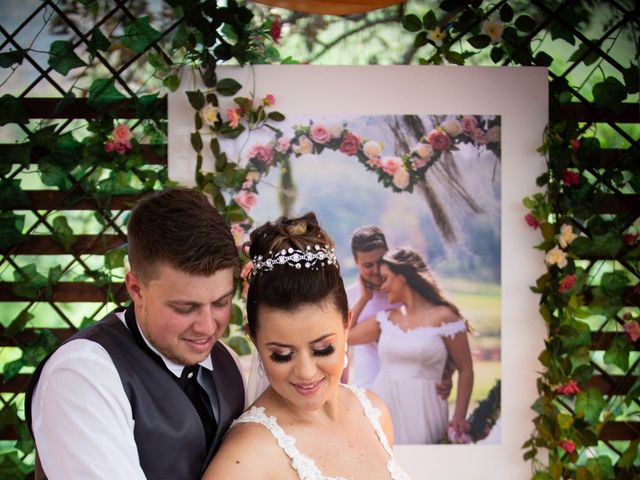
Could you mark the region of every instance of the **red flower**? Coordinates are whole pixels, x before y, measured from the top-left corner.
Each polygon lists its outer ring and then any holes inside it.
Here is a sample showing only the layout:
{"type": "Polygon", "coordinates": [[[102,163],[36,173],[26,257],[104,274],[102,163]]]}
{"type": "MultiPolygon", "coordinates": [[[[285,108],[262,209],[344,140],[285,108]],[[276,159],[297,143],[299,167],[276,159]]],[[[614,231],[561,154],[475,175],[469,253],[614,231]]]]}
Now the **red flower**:
{"type": "Polygon", "coordinates": [[[637,234],[624,234],[623,237],[623,241],[625,245],[630,246],[636,243],[637,240],[640,234],[635,233],[637,234]]]}
{"type": "Polygon", "coordinates": [[[527,213],[524,217],[525,222],[531,227],[531,228],[536,229],[540,226],[540,224],[536,218],[531,213],[527,213]]]}
{"type": "Polygon", "coordinates": [[[579,149],[581,145],[581,141],[578,139],[571,139],[570,141],[570,145],[573,151],[575,152],[579,149]]]}
{"type": "Polygon", "coordinates": [[[624,324],[623,328],[627,336],[631,342],[636,342],[640,337],[640,323],[637,321],[631,321],[624,324]]]}
{"type": "Polygon", "coordinates": [[[562,181],[565,186],[579,185],[580,183],[580,175],[577,173],[573,171],[569,170],[565,170],[563,174],[562,181]]]}
{"type": "Polygon", "coordinates": [[[556,388],[557,393],[570,396],[570,395],[574,395],[579,392],[580,392],[580,388],[575,380],[570,380],[569,382],[556,388]]]}
{"type": "Polygon", "coordinates": [[[340,151],[345,154],[351,156],[356,154],[360,146],[361,142],[360,138],[356,135],[349,132],[344,135],[341,141],[339,148],[340,151]]]}
{"type": "Polygon", "coordinates": [[[564,440],[560,441],[559,446],[566,451],[571,454],[575,451],[576,446],[574,442],[570,440],[564,440]]]}
{"type": "Polygon", "coordinates": [[[572,274],[567,276],[560,281],[559,288],[559,293],[564,293],[572,287],[576,279],[575,274],[572,274]]]}
{"type": "Polygon", "coordinates": [[[282,28],[278,18],[275,18],[271,26],[270,31],[270,35],[274,41],[275,43],[279,43],[279,41],[281,37],[282,28]]]}

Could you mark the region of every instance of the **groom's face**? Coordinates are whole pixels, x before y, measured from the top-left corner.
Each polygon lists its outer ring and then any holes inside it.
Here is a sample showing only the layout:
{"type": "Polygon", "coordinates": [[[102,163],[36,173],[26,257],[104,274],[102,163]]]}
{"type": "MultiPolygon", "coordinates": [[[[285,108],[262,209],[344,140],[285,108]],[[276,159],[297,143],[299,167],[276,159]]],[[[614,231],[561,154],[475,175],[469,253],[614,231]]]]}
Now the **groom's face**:
{"type": "Polygon", "coordinates": [[[382,283],[382,278],[380,274],[381,258],[383,257],[387,250],[383,248],[378,248],[367,252],[357,251],[355,255],[355,262],[358,267],[360,275],[364,281],[370,285],[373,289],[378,289],[382,283]]]}

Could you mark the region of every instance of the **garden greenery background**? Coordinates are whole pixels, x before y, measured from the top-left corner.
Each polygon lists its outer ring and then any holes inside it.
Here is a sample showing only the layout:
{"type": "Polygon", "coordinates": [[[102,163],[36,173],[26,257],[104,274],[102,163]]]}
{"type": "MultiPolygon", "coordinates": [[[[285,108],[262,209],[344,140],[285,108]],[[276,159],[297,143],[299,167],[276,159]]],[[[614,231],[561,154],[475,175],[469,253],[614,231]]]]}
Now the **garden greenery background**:
{"type": "MultiPolygon", "coordinates": [[[[547,325],[531,438],[523,438],[523,459],[531,462],[533,479],[633,478],[638,475],[639,319],[638,256],[640,252],[638,198],[638,6],[631,0],[591,1],[409,1],[402,5],[342,18],[271,9],[251,2],[174,0],[133,2],[88,0],[6,1],[1,4],[0,95],[0,247],[3,257],[0,263],[3,385],[0,418],[0,477],[23,478],[33,470],[33,446],[25,427],[20,382],[59,340],[55,329],[79,328],[92,323],[122,298],[121,283],[126,249],[122,244],[130,202],[141,192],[170,185],[166,172],[166,94],[202,75],[208,91],[190,91],[189,100],[194,109],[194,130],[190,139],[195,153],[211,148],[217,158],[215,172],[194,171],[197,187],[208,193],[230,223],[247,220],[247,213],[232,198],[246,180],[246,173],[221,153],[216,138],[204,142],[199,130],[209,127],[222,136],[234,136],[238,129],[282,120],[276,105],[264,99],[238,99],[237,123],[224,112],[213,112],[220,96],[233,96],[239,86],[216,76],[216,65],[262,63],[368,64],[540,65],[549,67],[550,121],[539,151],[548,169],[537,181],[541,193],[523,200],[523,221],[539,230],[548,272],[530,283],[540,297],[540,321],[547,325]],[[102,300],[64,302],[64,287],[81,283],[97,288],[102,300]],[[52,254],[42,255],[31,237],[47,237],[52,254]],[[66,192],[65,197],[43,196],[41,191],[66,192]],[[92,209],[69,209],[90,200],[92,209]],[[48,103],[33,100],[44,97],[55,99],[48,103]],[[600,339],[608,339],[605,346],[593,345],[600,339]],[[625,427],[610,435],[610,426],[625,427]]],[[[241,353],[249,347],[237,330],[242,321],[242,300],[239,296],[227,341],[241,353]]]]}

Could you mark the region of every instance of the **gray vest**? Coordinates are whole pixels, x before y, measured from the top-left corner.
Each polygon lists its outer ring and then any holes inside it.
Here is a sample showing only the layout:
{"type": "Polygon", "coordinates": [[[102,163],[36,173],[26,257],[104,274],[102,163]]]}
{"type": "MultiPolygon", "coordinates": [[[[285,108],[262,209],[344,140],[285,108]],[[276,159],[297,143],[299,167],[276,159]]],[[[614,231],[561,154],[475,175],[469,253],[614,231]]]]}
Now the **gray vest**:
{"type": "MultiPolygon", "coordinates": [[[[218,402],[216,416],[218,425],[210,450],[206,451],[204,430],[197,412],[170,372],[159,364],[140,348],[122,321],[113,312],[95,325],[82,330],[67,340],[86,339],[100,344],[109,354],[119,374],[126,394],[130,402],[135,423],[134,434],[141,466],[148,480],[198,480],[219,446],[232,421],[242,413],[244,406],[244,389],[241,375],[233,358],[224,346],[218,342],[214,345],[211,354],[213,368],[212,383],[216,390],[218,402]]],[[[31,409],[32,395],[48,356],[35,370],[28,389],[25,404],[27,424],[31,430],[31,409]]]]}

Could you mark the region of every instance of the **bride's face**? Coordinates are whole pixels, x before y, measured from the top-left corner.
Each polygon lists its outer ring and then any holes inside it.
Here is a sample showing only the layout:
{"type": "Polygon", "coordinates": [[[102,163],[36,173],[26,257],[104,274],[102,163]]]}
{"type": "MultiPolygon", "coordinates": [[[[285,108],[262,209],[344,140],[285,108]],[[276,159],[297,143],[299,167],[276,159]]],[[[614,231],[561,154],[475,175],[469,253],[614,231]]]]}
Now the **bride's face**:
{"type": "Polygon", "coordinates": [[[387,295],[389,303],[401,303],[407,287],[406,281],[403,276],[393,273],[386,264],[382,264],[380,270],[382,281],[381,290],[387,295]]]}
{"type": "Polygon", "coordinates": [[[258,328],[256,335],[256,345],[272,388],[294,409],[314,410],[319,408],[336,393],[339,382],[344,366],[345,344],[347,331],[341,315],[329,301],[318,304],[305,305],[292,312],[264,307],[259,309],[258,328]]]}

